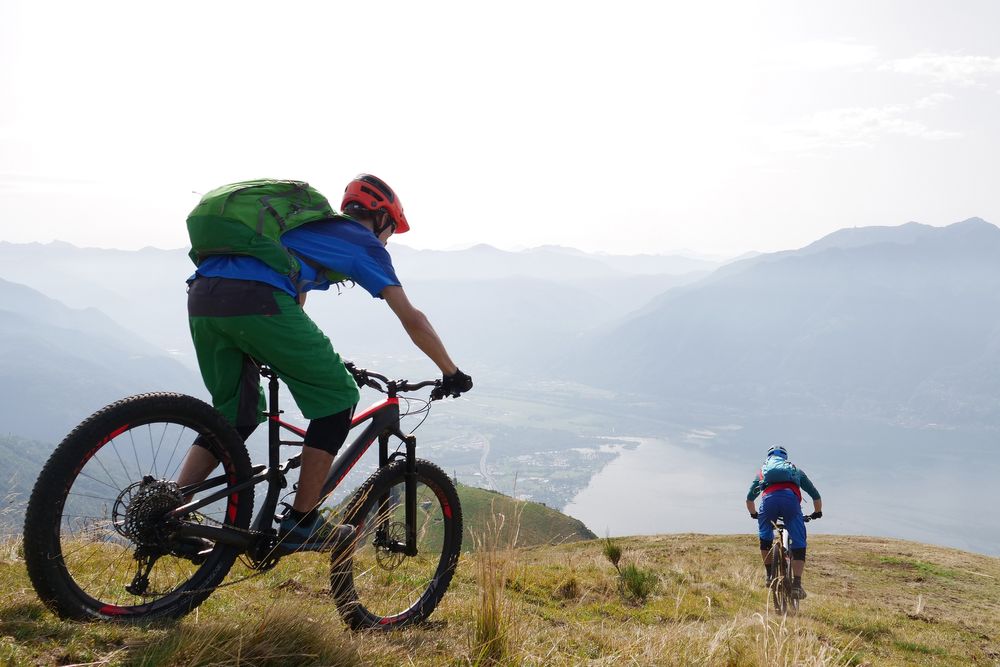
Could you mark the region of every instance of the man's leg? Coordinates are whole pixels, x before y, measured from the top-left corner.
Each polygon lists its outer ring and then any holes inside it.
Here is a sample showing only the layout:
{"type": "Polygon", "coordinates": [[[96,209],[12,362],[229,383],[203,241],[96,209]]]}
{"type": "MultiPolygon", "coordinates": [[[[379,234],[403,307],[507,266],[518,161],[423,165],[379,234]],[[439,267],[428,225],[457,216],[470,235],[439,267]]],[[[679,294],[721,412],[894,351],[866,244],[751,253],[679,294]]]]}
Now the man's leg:
{"type": "MultiPolygon", "coordinates": [[[[207,448],[202,446],[192,445],[185,458],[175,483],[182,487],[205,480],[220,462],[207,448]]],[[[185,500],[191,501],[190,494],[185,500]]]]}
{"type": "Polygon", "coordinates": [[[354,408],[360,396],[357,386],[327,337],[290,296],[278,291],[273,295],[280,312],[278,316],[257,319],[253,323],[252,336],[246,336],[240,341],[245,352],[268,363],[286,385],[303,415],[311,420],[305,436],[298,488],[293,506],[296,512],[311,512],[321,501],[322,486],[329,472],[332,461],[347,436],[354,408]]]}
{"type": "Polygon", "coordinates": [[[282,551],[338,549],[350,542],[354,536],[353,527],[348,525],[335,525],[325,520],[318,512],[318,508],[325,498],[323,487],[337,452],[343,443],[350,427],[353,408],[336,414],[310,421],[303,444],[299,481],[293,506],[282,519],[280,529],[281,542],[278,547],[282,551]]]}
{"type": "Polygon", "coordinates": [[[786,524],[788,528],[789,542],[789,550],[792,558],[793,586],[793,594],[800,599],[806,598],[806,594],[802,587],[802,576],[804,571],[806,554],[806,527],[800,510],[797,503],[794,508],[794,512],[790,511],[786,516],[786,524]]]}
{"type": "Polygon", "coordinates": [[[345,440],[350,427],[353,408],[311,421],[307,429],[302,452],[302,462],[297,490],[293,506],[295,511],[305,514],[317,508],[324,498],[321,497],[323,485],[328,475],[335,456],[345,440]]]}
{"type": "Polygon", "coordinates": [[[303,446],[302,455],[302,464],[296,493],[293,508],[304,515],[317,508],[321,501],[321,491],[335,456],[323,450],[303,446]]]}
{"type": "Polygon", "coordinates": [[[773,553],[772,548],[774,536],[772,522],[775,518],[775,506],[766,496],[761,504],[758,515],[758,533],[762,560],[764,564],[766,573],[766,581],[769,585],[774,576],[773,553]]]}
{"type": "MultiPolygon", "coordinates": [[[[255,282],[223,279],[199,278],[191,284],[188,294],[189,327],[203,381],[211,396],[213,406],[236,428],[243,440],[247,439],[261,421],[265,404],[257,369],[238,344],[243,331],[234,336],[229,329],[232,321],[252,322],[255,316],[268,316],[279,313],[272,294],[274,290],[255,282]]],[[[180,487],[205,480],[219,462],[198,437],[183,462],[177,481],[180,487]]]]}

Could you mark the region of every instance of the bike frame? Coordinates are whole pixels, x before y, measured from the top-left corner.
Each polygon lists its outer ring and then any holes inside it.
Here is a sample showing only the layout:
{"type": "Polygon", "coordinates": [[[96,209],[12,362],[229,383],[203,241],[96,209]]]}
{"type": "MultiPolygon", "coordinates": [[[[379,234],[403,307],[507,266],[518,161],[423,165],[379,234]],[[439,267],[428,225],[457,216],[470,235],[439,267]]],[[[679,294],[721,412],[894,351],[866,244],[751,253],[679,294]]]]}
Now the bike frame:
{"type": "MultiPolygon", "coordinates": [[[[280,419],[278,378],[272,369],[261,367],[260,374],[269,379],[268,386],[268,464],[253,466],[251,479],[232,487],[213,492],[202,498],[183,505],[168,513],[167,517],[182,521],[179,536],[194,536],[237,547],[246,552],[257,552],[253,555],[269,555],[273,547],[272,539],[277,535],[274,519],[281,490],[287,486],[286,473],[301,466],[301,454],[280,462],[280,446],[302,446],[303,441],[281,440],[282,428],[304,439],[306,431],[280,419]],[[183,517],[200,508],[262,483],[267,483],[267,492],[263,503],[252,523],[250,532],[226,527],[214,527],[184,521],[183,517]]],[[[388,465],[397,455],[390,456],[388,450],[390,435],[398,438],[406,445],[405,500],[406,542],[402,552],[410,556],[416,555],[416,437],[401,433],[399,403],[394,386],[390,383],[387,397],[352,418],[350,431],[368,422],[358,436],[338,454],[322,487],[321,499],[329,496],[375,441],[379,440],[379,468],[388,465]]],[[[180,489],[186,495],[213,488],[228,480],[224,474],[180,489]]],[[[235,508],[231,503],[229,513],[231,518],[235,516],[235,508]]]]}

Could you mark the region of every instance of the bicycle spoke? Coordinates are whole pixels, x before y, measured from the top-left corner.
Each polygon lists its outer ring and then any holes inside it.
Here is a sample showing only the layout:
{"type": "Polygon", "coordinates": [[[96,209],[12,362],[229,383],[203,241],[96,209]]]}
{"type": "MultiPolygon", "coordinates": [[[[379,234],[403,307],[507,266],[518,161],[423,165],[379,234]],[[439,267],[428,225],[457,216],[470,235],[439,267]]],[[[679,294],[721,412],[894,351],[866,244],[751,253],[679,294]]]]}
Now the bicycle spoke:
{"type": "Polygon", "coordinates": [[[428,472],[418,474],[415,523],[416,555],[406,555],[405,477],[400,463],[377,472],[355,496],[349,513],[359,532],[357,544],[350,560],[347,588],[340,578],[346,574],[335,563],[331,583],[341,596],[337,603],[353,627],[389,627],[418,620],[429,614],[446,588],[460,544],[460,516],[455,516],[457,500],[446,501],[423,477],[430,473],[436,484],[449,484],[447,477],[439,468],[423,462],[428,472]]]}

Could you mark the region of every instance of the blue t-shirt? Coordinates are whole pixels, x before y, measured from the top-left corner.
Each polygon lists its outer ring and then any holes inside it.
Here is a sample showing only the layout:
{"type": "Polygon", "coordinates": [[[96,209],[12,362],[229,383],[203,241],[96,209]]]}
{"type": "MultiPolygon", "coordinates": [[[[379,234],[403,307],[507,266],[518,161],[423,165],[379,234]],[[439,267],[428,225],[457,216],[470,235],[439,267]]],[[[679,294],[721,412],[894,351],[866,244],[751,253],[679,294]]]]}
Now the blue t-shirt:
{"type": "Polygon", "coordinates": [[[396,275],[388,252],[375,235],[363,225],[352,220],[332,220],[308,223],[281,236],[281,243],[296,255],[310,262],[300,261],[301,269],[296,281],[270,267],[265,263],[253,257],[240,255],[215,255],[205,258],[198,267],[195,276],[228,278],[256,281],[271,285],[293,296],[313,290],[327,290],[331,284],[328,279],[308,262],[344,275],[360,285],[374,297],[379,297],[386,286],[401,285],[396,275]]]}

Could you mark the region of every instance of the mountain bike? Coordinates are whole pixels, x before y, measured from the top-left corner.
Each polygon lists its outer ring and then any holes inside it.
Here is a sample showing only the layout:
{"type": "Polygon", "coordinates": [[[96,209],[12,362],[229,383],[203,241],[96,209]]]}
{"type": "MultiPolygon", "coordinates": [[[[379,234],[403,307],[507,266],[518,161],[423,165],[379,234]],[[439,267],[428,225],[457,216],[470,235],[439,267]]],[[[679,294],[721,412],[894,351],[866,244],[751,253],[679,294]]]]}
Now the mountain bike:
{"type": "MultiPolygon", "coordinates": [[[[770,591],[775,610],[782,615],[789,614],[797,614],[800,600],[794,596],[792,590],[793,575],[791,555],[788,546],[788,537],[785,524],[782,519],[772,522],[775,532],[775,538],[771,550],[772,567],[778,566],[770,583],[770,591]]],[[[804,522],[812,521],[810,516],[804,516],[804,522]]]]}
{"type": "MultiPolygon", "coordinates": [[[[98,411],[73,430],[54,451],[41,472],[30,497],[25,517],[24,552],[31,583],[44,603],[63,619],[133,621],[180,617],[194,609],[215,590],[272,569],[280,559],[277,508],[290,471],[300,466],[301,453],[280,462],[281,446],[301,446],[305,431],[280,419],[278,379],[272,368],[257,366],[262,376],[268,378],[268,463],[252,465],[243,439],[218,411],[195,397],[172,393],[152,393],[125,398],[98,411]],[[221,472],[199,483],[180,487],[173,481],[187,450],[196,438],[221,462],[221,472]],[[239,558],[250,573],[234,582],[222,583],[239,558]],[[254,517],[254,487],[265,485],[265,497],[254,517]],[[282,440],[283,430],[299,439],[282,440]],[[210,546],[191,551],[190,543],[210,546]]],[[[323,498],[329,496],[374,442],[378,440],[378,468],[338,510],[341,522],[354,525],[354,540],[330,552],[331,595],[347,625],[355,629],[404,627],[427,619],[447,590],[459,558],[462,538],[462,512],[455,486],[439,466],[416,457],[416,438],[400,430],[400,400],[406,402],[407,414],[429,413],[431,402],[445,397],[439,379],[416,382],[397,380],[348,365],[358,383],[385,393],[384,399],[353,417],[351,428],[361,431],[335,458],[323,487],[323,498]],[[428,399],[399,396],[433,386],[428,399]]]]}

